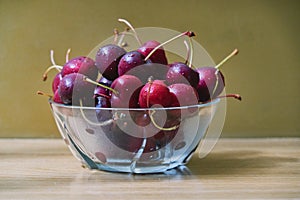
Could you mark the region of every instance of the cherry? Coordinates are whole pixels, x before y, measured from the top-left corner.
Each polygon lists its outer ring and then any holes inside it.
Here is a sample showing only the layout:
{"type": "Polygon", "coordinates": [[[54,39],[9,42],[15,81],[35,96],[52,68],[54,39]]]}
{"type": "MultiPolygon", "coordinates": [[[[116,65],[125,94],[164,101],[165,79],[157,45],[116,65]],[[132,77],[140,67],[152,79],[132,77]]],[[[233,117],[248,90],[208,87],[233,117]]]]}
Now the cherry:
{"type": "MultiPolygon", "coordinates": [[[[136,152],[143,148],[143,153],[147,153],[159,150],[168,144],[176,136],[178,129],[178,125],[176,129],[170,130],[160,130],[155,134],[149,137],[144,134],[148,132],[143,130],[145,128],[138,126],[129,126],[125,119],[121,122],[115,122],[103,127],[106,137],[114,144],[120,148],[129,152],[136,152]],[[133,131],[135,136],[131,135],[133,131]]],[[[173,126],[180,123],[179,121],[170,120],[165,123],[165,127],[173,126]]]]}
{"type": "Polygon", "coordinates": [[[147,111],[143,110],[141,111],[136,111],[130,112],[130,114],[132,118],[136,125],[140,126],[145,127],[151,123],[151,120],[149,115],[147,111]]]}
{"type": "Polygon", "coordinates": [[[52,90],[55,94],[55,92],[58,88],[61,80],[62,78],[62,76],[60,72],[58,73],[57,73],[53,79],[52,84],[52,90]]]}
{"type": "MultiPolygon", "coordinates": [[[[110,119],[112,119],[112,115],[111,110],[105,109],[96,109],[96,113],[97,119],[99,122],[103,122],[106,121],[110,119]]],[[[96,106],[94,107],[99,108],[109,108],[111,107],[110,102],[111,101],[107,98],[102,96],[97,96],[95,99],[96,106]]]]}
{"type": "Polygon", "coordinates": [[[199,80],[199,76],[198,72],[194,70],[187,65],[183,63],[179,62],[176,62],[169,65],[169,69],[166,75],[166,82],[170,85],[176,83],[182,83],[189,84],[193,87],[196,87],[198,84],[199,80]]]}
{"type": "Polygon", "coordinates": [[[232,53],[220,62],[217,66],[213,67],[202,67],[195,70],[199,73],[199,80],[198,84],[196,88],[199,95],[199,101],[201,102],[205,102],[211,99],[215,98],[220,94],[221,94],[225,86],[225,83],[224,76],[218,68],[226,62],[235,55],[238,54],[238,50],[236,48],[232,53]]]}
{"type": "Polygon", "coordinates": [[[139,107],[138,97],[139,95],[140,89],[143,85],[139,78],[136,77],[131,75],[122,75],[113,81],[111,88],[116,92],[110,91],[111,99],[111,105],[112,107],[123,108],[135,108],[139,107]]]}
{"type": "MultiPolygon", "coordinates": [[[[168,63],[163,47],[161,47],[155,51],[149,58],[153,63],[161,63],[159,64],[167,65],[168,63]]],[[[160,43],[154,40],[151,40],[146,42],[140,47],[139,47],[137,51],[141,53],[144,57],[148,56],[149,53],[155,48],[160,45],[160,43]]]]}
{"type": "Polygon", "coordinates": [[[177,84],[173,84],[168,87],[171,94],[172,94],[176,97],[176,101],[173,101],[172,107],[179,107],[184,106],[197,105],[198,103],[198,94],[194,87],[191,86],[183,83],[175,83],[177,84]]]}
{"type": "Polygon", "coordinates": [[[150,81],[144,85],[140,92],[139,97],[139,104],[141,108],[149,108],[156,104],[160,105],[164,107],[168,107],[172,104],[172,100],[171,102],[170,99],[172,96],[167,86],[163,81],[159,80],[153,80],[155,81],[150,81]]]}
{"type": "Polygon", "coordinates": [[[98,74],[98,70],[95,64],[94,60],[88,57],[83,56],[79,56],[68,61],[63,67],[61,71],[62,78],[68,74],[75,73],[80,73],[88,77],[93,80],[97,78],[98,74]]]}
{"type": "Polygon", "coordinates": [[[54,96],[52,98],[53,101],[57,103],[61,104],[64,102],[60,99],[62,98],[60,97],[57,89],[54,93],[54,96]]]}
{"type": "Polygon", "coordinates": [[[85,106],[93,106],[96,104],[95,103],[92,97],[93,97],[93,92],[95,88],[95,86],[89,82],[85,81],[85,76],[79,73],[72,73],[64,76],[61,81],[58,89],[58,93],[63,103],[69,105],[80,105],[80,101],[81,103],[82,101],[85,106]]]}
{"type": "Polygon", "coordinates": [[[167,72],[169,68],[167,65],[163,65],[158,63],[150,63],[148,59],[147,62],[148,63],[141,65],[137,66],[125,73],[128,74],[133,75],[137,77],[145,84],[148,82],[149,78],[153,79],[154,80],[164,80],[166,76],[167,72]]]}
{"type": "Polygon", "coordinates": [[[118,65],[121,58],[126,52],[124,49],[119,46],[113,44],[109,44],[104,46],[99,49],[96,55],[95,62],[96,65],[100,73],[107,79],[112,81],[116,79],[119,76],[118,71],[118,65]]]}
{"type": "MultiPolygon", "coordinates": [[[[195,88],[189,85],[182,83],[176,83],[169,86],[170,93],[174,96],[175,96],[175,100],[173,100],[173,105],[172,103],[171,107],[179,107],[197,105],[199,101],[198,98],[199,100],[198,94],[195,88]]],[[[177,118],[182,118],[194,113],[197,111],[197,107],[193,107],[191,108],[173,109],[169,111],[168,115],[177,118]]]]}
{"type": "Polygon", "coordinates": [[[138,97],[140,89],[143,85],[141,81],[137,77],[130,75],[123,75],[114,80],[110,86],[96,82],[86,77],[84,77],[84,81],[91,83],[91,84],[99,86],[109,90],[109,96],[106,96],[105,91],[103,90],[98,90],[94,91],[94,97],[101,96],[105,97],[110,99],[110,102],[112,107],[121,108],[135,108],[139,107],[138,102],[138,97]]]}
{"type": "Polygon", "coordinates": [[[119,122],[119,123],[114,122],[106,126],[102,127],[105,134],[108,139],[119,148],[129,152],[136,152],[142,147],[144,138],[140,137],[136,137],[129,134],[133,132],[136,134],[142,134],[142,128],[137,126],[131,127],[133,126],[128,127],[126,121],[122,122],[124,123],[119,122]]]}
{"type": "Polygon", "coordinates": [[[140,53],[137,51],[133,51],[126,53],[120,60],[118,67],[118,73],[120,77],[130,70],[137,66],[142,65],[146,63],[144,60],[145,57],[140,53]]]}
{"type": "Polygon", "coordinates": [[[199,96],[199,101],[201,102],[205,102],[218,96],[223,90],[225,86],[225,84],[224,75],[217,69],[213,67],[202,67],[195,70],[199,73],[199,82],[197,88],[196,86],[199,96]]]}

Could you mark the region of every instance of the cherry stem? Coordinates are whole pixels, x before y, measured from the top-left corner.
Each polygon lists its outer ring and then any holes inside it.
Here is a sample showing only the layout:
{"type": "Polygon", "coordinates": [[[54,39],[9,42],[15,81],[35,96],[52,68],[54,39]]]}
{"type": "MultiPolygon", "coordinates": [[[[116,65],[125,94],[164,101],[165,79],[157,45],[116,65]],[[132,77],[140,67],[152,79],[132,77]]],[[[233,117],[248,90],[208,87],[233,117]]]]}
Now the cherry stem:
{"type": "Polygon", "coordinates": [[[43,76],[43,81],[46,81],[47,79],[47,75],[49,72],[50,71],[53,69],[56,69],[60,72],[61,71],[63,67],[58,65],[55,65],[48,67],[44,73],[43,76]]]}
{"type": "Polygon", "coordinates": [[[190,48],[187,42],[185,41],[187,40],[184,40],[184,44],[185,44],[187,50],[187,54],[185,63],[187,66],[190,56],[190,48]]]}
{"type": "Polygon", "coordinates": [[[180,126],[178,125],[177,125],[170,127],[167,128],[159,126],[155,121],[153,117],[153,116],[156,111],[154,110],[151,112],[150,110],[149,116],[151,120],[151,121],[155,127],[161,130],[166,131],[170,131],[175,130],[180,126]]]}
{"type": "Polygon", "coordinates": [[[191,68],[192,68],[193,52],[193,46],[191,38],[189,36],[189,44],[185,41],[187,40],[184,40],[184,44],[185,44],[187,50],[187,54],[185,64],[189,66],[191,68]]]}
{"type": "Polygon", "coordinates": [[[37,91],[36,94],[39,95],[46,96],[51,98],[54,96],[52,95],[51,94],[40,91],[37,91]]]}
{"type": "Polygon", "coordinates": [[[191,37],[189,37],[190,50],[189,65],[187,65],[191,68],[192,68],[193,58],[193,50],[194,52],[193,43],[191,37]]]}
{"type": "Polygon", "coordinates": [[[50,50],[50,58],[52,65],[56,65],[54,58],[54,50],[50,50]]]}
{"type": "Polygon", "coordinates": [[[116,94],[118,94],[118,91],[113,89],[113,88],[107,86],[99,83],[90,79],[89,78],[85,76],[83,79],[85,80],[83,81],[86,81],[95,85],[102,87],[111,91],[116,94]]]}
{"type": "Polygon", "coordinates": [[[138,35],[135,30],[135,29],[127,20],[123,19],[119,18],[121,19],[118,19],[119,22],[123,22],[124,23],[133,31],[134,35],[140,46],[142,45],[142,43],[139,37],[138,36],[138,35]]]}
{"type": "Polygon", "coordinates": [[[122,36],[120,38],[117,45],[121,47],[125,47],[126,46],[126,42],[125,44],[123,43],[122,43],[124,39],[125,35],[129,35],[134,36],[134,34],[128,32],[129,30],[129,28],[126,28],[124,31],[119,34],[120,35],[122,36]]]}
{"type": "Polygon", "coordinates": [[[237,50],[239,49],[234,49],[230,55],[229,55],[224,59],[217,65],[214,67],[217,69],[231,58],[235,55],[237,55],[239,51],[237,50]]]}
{"type": "Polygon", "coordinates": [[[242,99],[241,95],[237,94],[225,94],[227,95],[219,96],[217,97],[219,98],[223,98],[232,97],[241,101],[242,99]]]}
{"type": "Polygon", "coordinates": [[[113,34],[114,32],[114,37],[113,44],[116,44],[119,36],[119,32],[115,27],[113,34]]]}
{"type": "Polygon", "coordinates": [[[149,103],[150,93],[153,81],[153,77],[151,75],[148,79],[149,86],[147,94],[146,104],[149,109],[149,105],[151,105],[149,103]]]}
{"type": "Polygon", "coordinates": [[[47,79],[47,75],[49,72],[50,71],[55,68],[56,69],[60,72],[61,71],[63,67],[58,65],[56,65],[54,58],[54,51],[52,50],[50,50],[50,58],[52,65],[53,66],[48,67],[44,73],[43,76],[43,81],[46,81],[47,79]]]}
{"type": "Polygon", "coordinates": [[[83,106],[82,100],[81,99],[79,100],[80,106],[80,110],[81,114],[85,121],[87,121],[89,124],[99,126],[103,126],[111,124],[114,120],[112,119],[110,119],[101,123],[94,122],[88,119],[84,113],[82,108],[83,106]]]}
{"type": "Polygon", "coordinates": [[[190,31],[185,31],[187,32],[184,32],[164,42],[154,48],[147,56],[144,60],[145,61],[149,59],[156,50],[157,50],[168,43],[169,43],[183,36],[185,36],[192,37],[196,35],[194,33],[190,31]]]}
{"type": "Polygon", "coordinates": [[[69,56],[71,51],[71,48],[69,48],[66,53],[66,64],[69,60],[69,56]]]}

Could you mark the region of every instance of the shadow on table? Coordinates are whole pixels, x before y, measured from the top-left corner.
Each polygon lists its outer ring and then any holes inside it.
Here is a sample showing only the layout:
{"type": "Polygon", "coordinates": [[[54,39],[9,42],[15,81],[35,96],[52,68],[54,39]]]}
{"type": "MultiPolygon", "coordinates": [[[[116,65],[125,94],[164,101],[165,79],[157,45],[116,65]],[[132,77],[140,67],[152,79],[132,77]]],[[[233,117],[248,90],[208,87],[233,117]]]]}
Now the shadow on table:
{"type": "Polygon", "coordinates": [[[263,152],[257,151],[249,151],[246,150],[242,151],[234,151],[216,152],[212,152],[204,158],[200,159],[195,156],[191,159],[188,165],[187,165],[192,175],[233,175],[237,174],[242,175],[251,175],[255,170],[256,174],[259,170],[271,169],[281,165],[288,162],[298,162],[297,158],[291,158],[280,155],[273,154],[271,155],[263,152]]]}

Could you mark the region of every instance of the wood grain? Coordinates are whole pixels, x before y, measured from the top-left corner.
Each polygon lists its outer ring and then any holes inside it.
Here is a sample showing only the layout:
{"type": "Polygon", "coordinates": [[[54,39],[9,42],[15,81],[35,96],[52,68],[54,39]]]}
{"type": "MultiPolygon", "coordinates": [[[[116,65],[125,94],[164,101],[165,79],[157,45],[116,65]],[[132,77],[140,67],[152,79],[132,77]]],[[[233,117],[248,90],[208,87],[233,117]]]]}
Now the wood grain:
{"type": "Polygon", "coordinates": [[[81,167],[80,163],[72,156],[62,140],[54,139],[0,139],[0,199],[70,199],[74,200],[79,199],[87,200],[92,199],[198,199],[300,199],[300,138],[275,138],[271,139],[221,139],[211,153],[202,160],[195,155],[187,166],[164,174],[136,175],[124,173],[112,173],[100,171],[93,171],[81,167]]]}

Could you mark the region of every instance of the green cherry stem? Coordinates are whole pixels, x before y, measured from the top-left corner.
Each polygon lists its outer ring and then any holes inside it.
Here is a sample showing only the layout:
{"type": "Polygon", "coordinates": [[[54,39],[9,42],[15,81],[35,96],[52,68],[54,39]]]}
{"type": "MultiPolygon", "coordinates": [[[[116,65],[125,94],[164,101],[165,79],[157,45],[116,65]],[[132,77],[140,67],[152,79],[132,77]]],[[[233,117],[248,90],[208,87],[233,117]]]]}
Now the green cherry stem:
{"type": "Polygon", "coordinates": [[[92,80],[85,76],[84,79],[84,81],[86,81],[95,85],[102,87],[111,91],[116,94],[118,94],[118,91],[112,88],[105,85],[104,85],[92,80]]]}
{"type": "Polygon", "coordinates": [[[69,48],[66,53],[66,63],[69,62],[69,58],[71,50],[71,48],[69,48]]]}
{"type": "Polygon", "coordinates": [[[138,36],[137,31],[136,33],[135,29],[127,20],[119,18],[118,21],[121,22],[125,23],[133,32],[135,37],[141,47],[142,43],[139,37],[138,36]]]}
{"type": "Polygon", "coordinates": [[[50,60],[52,64],[52,66],[48,67],[44,73],[43,76],[43,81],[46,81],[47,79],[47,75],[49,72],[50,71],[53,69],[55,69],[60,72],[61,71],[63,67],[58,65],[56,65],[54,58],[54,51],[52,50],[50,50],[50,60]]]}
{"type": "Polygon", "coordinates": [[[241,95],[237,94],[227,94],[225,95],[216,97],[219,98],[226,98],[231,97],[241,101],[242,99],[241,95]]]}
{"type": "Polygon", "coordinates": [[[53,94],[52,96],[51,94],[40,91],[37,91],[36,94],[39,95],[46,96],[50,98],[53,98],[53,94]]]}
{"type": "Polygon", "coordinates": [[[146,61],[147,60],[151,57],[154,52],[163,46],[183,36],[185,36],[192,37],[196,35],[194,33],[190,31],[185,31],[187,32],[184,32],[164,42],[154,48],[147,56],[144,60],[146,61]]]}
{"type": "Polygon", "coordinates": [[[178,125],[177,125],[170,127],[167,128],[159,126],[155,121],[153,116],[156,111],[155,110],[151,111],[153,112],[149,111],[149,116],[151,120],[151,121],[155,127],[161,130],[166,131],[170,131],[175,130],[180,126],[178,125]]]}
{"type": "Polygon", "coordinates": [[[239,51],[238,49],[234,49],[230,55],[229,55],[224,59],[217,65],[214,67],[217,69],[222,65],[225,63],[231,58],[235,55],[237,55],[239,51]]]}
{"type": "Polygon", "coordinates": [[[193,50],[194,52],[193,42],[191,37],[189,37],[190,52],[189,63],[188,67],[189,66],[191,68],[192,68],[193,58],[193,50]]]}

